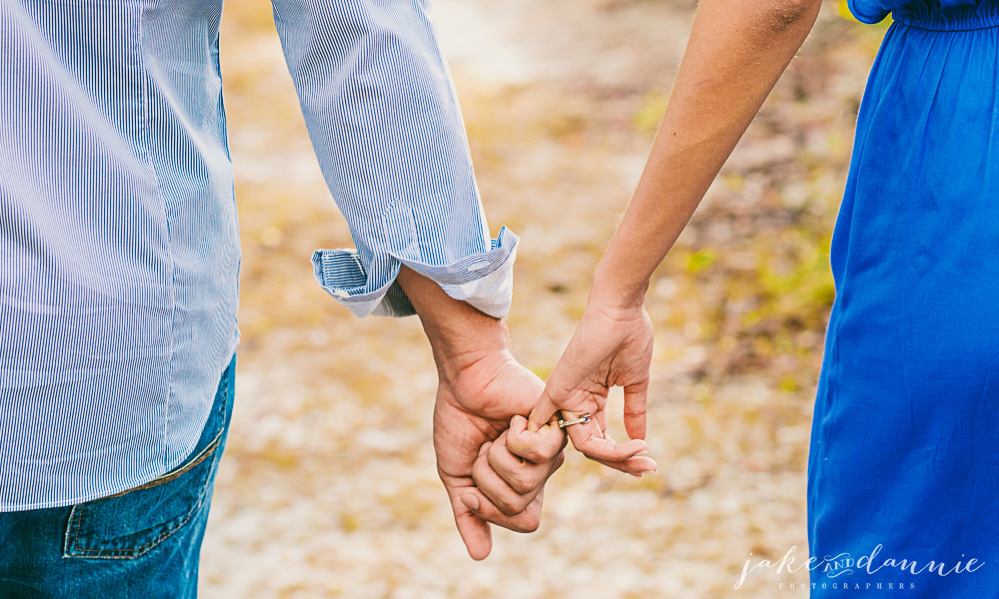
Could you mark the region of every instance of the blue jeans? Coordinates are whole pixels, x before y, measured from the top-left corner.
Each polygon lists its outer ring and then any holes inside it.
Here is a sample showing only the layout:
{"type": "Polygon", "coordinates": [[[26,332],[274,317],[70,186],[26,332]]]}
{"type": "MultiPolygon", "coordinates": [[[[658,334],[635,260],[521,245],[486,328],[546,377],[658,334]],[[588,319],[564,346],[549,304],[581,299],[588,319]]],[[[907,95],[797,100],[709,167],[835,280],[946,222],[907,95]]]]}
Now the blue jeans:
{"type": "Polygon", "coordinates": [[[207,520],[215,476],[230,422],[235,364],[234,358],[221,377],[213,408],[197,445],[185,462],[173,470],[146,484],[119,494],[67,507],[0,513],[0,599],[83,599],[156,598],[183,599],[196,597],[200,549],[207,520]]]}

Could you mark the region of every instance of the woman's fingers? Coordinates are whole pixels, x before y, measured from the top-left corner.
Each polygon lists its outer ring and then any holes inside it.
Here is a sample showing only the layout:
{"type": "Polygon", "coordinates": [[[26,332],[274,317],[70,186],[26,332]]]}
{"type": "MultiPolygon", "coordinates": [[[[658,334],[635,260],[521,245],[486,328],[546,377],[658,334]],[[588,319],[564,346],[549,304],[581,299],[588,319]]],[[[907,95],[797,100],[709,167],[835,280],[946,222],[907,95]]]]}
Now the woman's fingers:
{"type": "Polygon", "coordinates": [[[657,472],[658,467],[656,462],[647,456],[636,456],[623,461],[615,462],[598,459],[593,460],[597,462],[609,467],[640,478],[645,474],[651,474],[657,472]]]}
{"type": "Polygon", "coordinates": [[[650,379],[646,378],[641,381],[632,385],[624,386],[624,426],[629,437],[633,439],[644,439],[646,435],[647,421],[647,397],[650,379]]]}
{"type": "Polygon", "coordinates": [[[543,428],[552,418],[557,413],[558,409],[551,397],[549,390],[550,381],[530,413],[528,419],[527,430],[531,432],[536,432],[543,428]]]}
{"type": "MultiPolygon", "coordinates": [[[[618,445],[609,436],[604,433],[597,417],[593,417],[587,422],[567,426],[566,431],[575,448],[589,458],[624,472],[636,474],[640,473],[653,472],[657,469],[656,463],[650,458],[638,455],[647,451],[648,447],[644,439],[633,439],[618,445]]],[[[577,419],[582,415],[562,410],[563,418],[567,420],[577,419]]]]}

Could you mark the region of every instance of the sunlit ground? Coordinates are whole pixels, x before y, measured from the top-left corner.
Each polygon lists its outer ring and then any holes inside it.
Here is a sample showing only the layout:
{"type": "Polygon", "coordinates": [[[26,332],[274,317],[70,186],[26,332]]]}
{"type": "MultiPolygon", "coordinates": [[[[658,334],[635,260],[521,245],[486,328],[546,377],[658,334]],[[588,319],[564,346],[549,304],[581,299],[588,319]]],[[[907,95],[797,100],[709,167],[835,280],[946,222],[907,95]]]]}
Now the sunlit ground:
{"type": "MultiPolygon", "coordinates": [[[[431,411],[437,375],[417,320],[355,319],[314,284],[309,259],[314,248],[351,246],[350,236],[327,191],[311,149],[265,0],[238,0],[225,6],[222,61],[244,248],[237,411],[218,483],[203,554],[202,595],[209,598],[619,598],[807,597],[787,585],[807,581],[807,573],[753,572],[738,591],[733,588],[747,559],[778,558],[795,546],[800,562],[806,560],[805,476],[812,397],[820,366],[824,326],[834,293],[828,266],[828,243],[848,165],[854,120],[869,67],[883,31],[843,18],[837,2],[826,5],[817,28],[652,283],[648,307],[657,328],[648,440],[661,472],[640,481],[603,469],[573,453],[548,486],[542,529],[529,537],[497,530],[493,556],[478,564],[466,556],[436,473],[431,443],[431,411]]],[[[685,43],[695,2],[683,0],[436,0],[436,17],[461,98],[485,207],[493,234],[505,224],[522,237],[510,325],[518,359],[544,377],[553,367],[585,304],[590,275],[638,179],[685,43]]],[[[626,437],[618,419],[611,424],[617,438],[626,437]]]]}

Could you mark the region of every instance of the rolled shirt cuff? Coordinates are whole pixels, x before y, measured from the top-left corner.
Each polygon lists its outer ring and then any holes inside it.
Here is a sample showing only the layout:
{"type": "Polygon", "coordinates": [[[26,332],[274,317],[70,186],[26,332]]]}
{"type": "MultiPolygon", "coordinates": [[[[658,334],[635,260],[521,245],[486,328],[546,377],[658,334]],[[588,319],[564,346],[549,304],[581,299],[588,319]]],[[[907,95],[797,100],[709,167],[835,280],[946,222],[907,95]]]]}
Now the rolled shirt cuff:
{"type": "Polygon", "coordinates": [[[399,317],[415,314],[415,310],[396,280],[402,264],[436,282],[451,298],[466,302],[482,312],[496,318],[503,318],[508,314],[512,298],[513,269],[519,238],[504,226],[495,239],[489,240],[490,250],[483,252],[471,252],[466,256],[443,265],[430,264],[419,259],[414,250],[415,240],[408,236],[388,235],[388,257],[384,268],[377,268],[385,274],[372,280],[358,252],[352,249],[321,249],[314,252],[312,259],[316,280],[333,297],[358,317],[369,315],[399,317]]]}

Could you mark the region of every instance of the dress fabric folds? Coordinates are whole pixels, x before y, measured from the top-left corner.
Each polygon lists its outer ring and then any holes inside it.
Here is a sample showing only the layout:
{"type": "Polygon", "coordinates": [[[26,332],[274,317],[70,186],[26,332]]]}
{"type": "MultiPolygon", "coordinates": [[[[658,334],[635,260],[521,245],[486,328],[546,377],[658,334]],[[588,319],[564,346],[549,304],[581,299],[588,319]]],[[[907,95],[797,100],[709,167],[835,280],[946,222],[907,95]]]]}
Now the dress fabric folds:
{"type": "Polygon", "coordinates": [[[873,67],[859,113],[852,163],[831,246],[831,262],[837,293],[830,319],[815,407],[808,470],[808,516],[813,598],[843,597],[843,589],[897,591],[890,596],[976,599],[999,595],[999,311],[999,1],[933,1],[851,0],[851,8],[861,21],[878,22],[891,10],[893,18],[873,67]]]}

